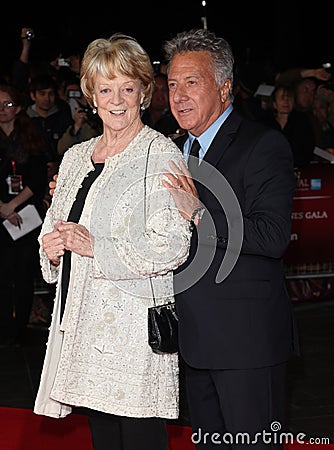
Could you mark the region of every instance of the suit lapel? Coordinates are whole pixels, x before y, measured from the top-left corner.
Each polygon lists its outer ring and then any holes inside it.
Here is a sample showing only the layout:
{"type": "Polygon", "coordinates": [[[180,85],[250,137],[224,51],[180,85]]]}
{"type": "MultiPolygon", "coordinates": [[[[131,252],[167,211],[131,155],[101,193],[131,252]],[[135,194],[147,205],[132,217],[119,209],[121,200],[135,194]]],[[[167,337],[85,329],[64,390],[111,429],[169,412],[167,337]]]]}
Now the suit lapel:
{"type": "MultiPolygon", "coordinates": [[[[216,167],[222,157],[223,157],[226,150],[229,146],[233,140],[242,120],[240,115],[233,110],[218,131],[210,146],[205,155],[203,160],[209,165],[216,167]]],[[[183,148],[184,144],[188,138],[188,134],[186,133],[179,137],[174,141],[183,153],[183,148]]],[[[199,171],[200,171],[201,166],[200,164],[199,171]]]]}
{"type": "Polygon", "coordinates": [[[186,133],[176,138],[174,141],[175,144],[179,147],[183,154],[183,148],[184,144],[188,138],[188,133],[186,133]]]}
{"type": "Polygon", "coordinates": [[[216,167],[230,145],[233,140],[240,125],[241,121],[241,117],[233,110],[231,113],[222,125],[218,131],[210,146],[205,155],[203,161],[206,161],[207,164],[213,167],[216,167]]]}

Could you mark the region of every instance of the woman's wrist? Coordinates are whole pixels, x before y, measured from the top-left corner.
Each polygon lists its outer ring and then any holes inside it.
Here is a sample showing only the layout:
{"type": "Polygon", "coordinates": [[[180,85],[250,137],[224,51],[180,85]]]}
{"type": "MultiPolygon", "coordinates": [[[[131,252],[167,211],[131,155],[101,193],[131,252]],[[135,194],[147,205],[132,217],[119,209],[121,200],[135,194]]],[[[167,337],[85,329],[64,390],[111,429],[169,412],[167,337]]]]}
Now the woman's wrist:
{"type": "Polygon", "coordinates": [[[190,218],[190,229],[193,230],[196,226],[197,228],[199,224],[205,211],[205,208],[203,207],[197,207],[199,208],[194,209],[190,218]]]}

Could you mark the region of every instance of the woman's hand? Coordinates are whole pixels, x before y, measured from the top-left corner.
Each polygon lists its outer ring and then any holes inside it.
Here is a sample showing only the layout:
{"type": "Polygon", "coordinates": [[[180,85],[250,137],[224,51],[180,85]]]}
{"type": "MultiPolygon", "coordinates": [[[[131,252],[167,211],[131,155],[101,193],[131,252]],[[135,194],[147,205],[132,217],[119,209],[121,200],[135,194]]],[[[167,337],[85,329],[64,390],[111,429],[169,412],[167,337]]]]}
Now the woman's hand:
{"type": "Polygon", "coordinates": [[[201,204],[198,197],[198,193],[190,173],[185,163],[181,160],[178,165],[174,161],[170,161],[170,166],[173,171],[165,171],[164,174],[168,179],[161,181],[165,187],[169,189],[176,205],[180,213],[186,220],[190,221],[193,213],[197,209],[201,207],[201,204]]]}
{"type": "Polygon", "coordinates": [[[42,238],[42,247],[51,263],[57,267],[60,263],[60,259],[64,254],[64,245],[61,236],[60,232],[55,227],[53,231],[44,235],[42,238]]]}
{"type": "Polygon", "coordinates": [[[60,236],[62,242],[65,249],[76,253],[82,256],[94,257],[93,248],[93,237],[87,229],[82,225],[71,222],[59,221],[56,225],[56,229],[60,236]]]}

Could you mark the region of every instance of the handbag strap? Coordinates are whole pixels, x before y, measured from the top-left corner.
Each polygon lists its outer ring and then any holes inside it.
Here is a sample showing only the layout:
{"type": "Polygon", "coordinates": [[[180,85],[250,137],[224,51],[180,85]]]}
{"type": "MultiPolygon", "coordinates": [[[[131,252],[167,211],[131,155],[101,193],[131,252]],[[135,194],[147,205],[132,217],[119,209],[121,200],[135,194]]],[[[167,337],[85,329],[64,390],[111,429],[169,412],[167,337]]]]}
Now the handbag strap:
{"type": "MultiPolygon", "coordinates": [[[[146,159],[144,175],[144,201],[143,206],[144,220],[145,226],[146,228],[147,216],[147,181],[148,165],[151,148],[153,141],[158,138],[156,137],[151,140],[148,149],[146,156],[146,159]]],[[[156,302],[153,284],[152,279],[152,277],[149,277],[149,281],[151,289],[154,305],[155,306],[156,306],[156,302]]]]}

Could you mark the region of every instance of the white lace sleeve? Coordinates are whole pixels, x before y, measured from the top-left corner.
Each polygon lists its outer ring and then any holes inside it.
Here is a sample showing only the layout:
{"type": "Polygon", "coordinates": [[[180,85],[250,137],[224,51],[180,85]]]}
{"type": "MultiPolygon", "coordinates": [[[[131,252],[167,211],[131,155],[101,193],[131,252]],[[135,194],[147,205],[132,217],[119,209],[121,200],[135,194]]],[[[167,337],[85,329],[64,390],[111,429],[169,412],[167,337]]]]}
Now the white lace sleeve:
{"type": "Polygon", "coordinates": [[[53,226],[51,218],[51,212],[47,211],[46,217],[45,217],[40,234],[38,239],[40,247],[39,246],[40,261],[41,271],[43,278],[47,283],[51,284],[56,283],[59,273],[59,266],[55,266],[51,264],[43,248],[42,243],[42,236],[47,233],[51,232],[53,230],[53,226]]]}

